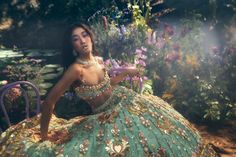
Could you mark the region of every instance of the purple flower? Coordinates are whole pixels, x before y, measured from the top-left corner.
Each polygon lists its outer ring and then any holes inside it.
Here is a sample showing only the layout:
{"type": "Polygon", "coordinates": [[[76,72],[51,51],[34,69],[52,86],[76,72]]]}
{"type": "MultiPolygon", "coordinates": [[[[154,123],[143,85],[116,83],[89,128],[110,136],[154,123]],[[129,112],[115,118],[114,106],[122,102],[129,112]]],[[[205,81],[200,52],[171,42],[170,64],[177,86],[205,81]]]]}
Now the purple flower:
{"type": "Polygon", "coordinates": [[[135,59],[134,62],[135,66],[136,65],[146,66],[146,64],[143,60],[139,59],[135,59]]]}
{"type": "Polygon", "coordinates": [[[140,58],[141,59],[145,60],[146,58],[147,60],[147,56],[145,55],[141,55],[140,58]]]}
{"type": "Polygon", "coordinates": [[[144,67],[146,66],[146,63],[142,60],[140,59],[138,62],[138,64],[144,67]]]}
{"type": "Polygon", "coordinates": [[[108,60],[105,60],[104,64],[107,66],[111,65],[111,63],[110,59],[106,59],[108,60]]]}
{"type": "Polygon", "coordinates": [[[113,68],[117,68],[121,66],[113,59],[112,58],[111,63],[113,67],[113,68]]]}
{"type": "Polygon", "coordinates": [[[137,57],[135,60],[134,58],[134,63],[135,65],[139,63],[139,59],[137,57]]]}
{"type": "Polygon", "coordinates": [[[143,60],[147,59],[147,56],[142,54],[137,54],[139,55],[134,56],[139,59],[145,59],[143,60]]]}
{"type": "Polygon", "coordinates": [[[147,52],[147,48],[146,48],[142,46],[141,49],[143,52],[147,52]]]}
{"type": "Polygon", "coordinates": [[[142,55],[143,51],[140,49],[136,49],[135,54],[138,55],[142,55]]]}
{"type": "Polygon", "coordinates": [[[148,77],[146,76],[143,77],[144,80],[148,80],[148,77]]]}

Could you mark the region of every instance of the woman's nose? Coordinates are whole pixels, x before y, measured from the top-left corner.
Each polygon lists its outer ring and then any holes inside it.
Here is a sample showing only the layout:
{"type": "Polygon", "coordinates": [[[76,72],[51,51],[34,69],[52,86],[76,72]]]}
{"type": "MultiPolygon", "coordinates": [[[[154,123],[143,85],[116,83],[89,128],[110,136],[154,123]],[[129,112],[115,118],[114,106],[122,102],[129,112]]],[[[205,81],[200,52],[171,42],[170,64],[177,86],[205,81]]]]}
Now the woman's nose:
{"type": "Polygon", "coordinates": [[[80,41],[83,45],[85,43],[85,39],[83,38],[81,38],[80,41]]]}

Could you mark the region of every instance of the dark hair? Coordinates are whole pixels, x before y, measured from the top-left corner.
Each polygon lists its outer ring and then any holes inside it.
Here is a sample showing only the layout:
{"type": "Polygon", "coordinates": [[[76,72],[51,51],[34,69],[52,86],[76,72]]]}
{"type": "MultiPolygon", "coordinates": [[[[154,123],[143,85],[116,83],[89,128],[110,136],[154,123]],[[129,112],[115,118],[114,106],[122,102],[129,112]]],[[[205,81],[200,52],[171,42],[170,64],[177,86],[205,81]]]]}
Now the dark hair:
{"type": "Polygon", "coordinates": [[[95,48],[94,40],[94,36],[91,30],[87,25],[78,23],[76,24],[74,24],[68,28],[65,32],[62,45],[63,45],[62,50],[62,66],[66,69],[74,62],[76,58],[73,54],[73,49],[72,40],[71,36],[73,31],[77,28],[83,28],[89,35],[92,41],[93,48],[92,52],[95,56],[96,55],[98,54],[95,48]]]}

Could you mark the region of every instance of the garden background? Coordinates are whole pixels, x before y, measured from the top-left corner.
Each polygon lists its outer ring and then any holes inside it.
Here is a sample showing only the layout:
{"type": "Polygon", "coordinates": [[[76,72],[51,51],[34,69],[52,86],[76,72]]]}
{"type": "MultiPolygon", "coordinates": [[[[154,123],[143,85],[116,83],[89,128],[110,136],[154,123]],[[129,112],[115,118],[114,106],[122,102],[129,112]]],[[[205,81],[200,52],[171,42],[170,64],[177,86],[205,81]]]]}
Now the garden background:
{"type": "MultiPolygon", "coordinates": [[[[132,78],[132,88],[143,94],[149,93],[159,96],[168,102],[199,129],[204,137],[215,145],[216,149],[224,156],[236,156],[236,137],[234,133],[236,129],[236,6],[235,0],[144,0],[55,0],[1,0],[0,5],[0,78],[1,84],[7,83],[2,81],[12,82],[20,80],[27,80],[33,82],[40,90],[42,100],[55,82],[59,79],[64,70],[60,65],[61,58],[60,53],[64,31],[73,23],[82,22],[90,25],[95,35],[96,46],[100,55],[103,57],[108,69],[116,67],[133,66],[145,70],[141,78],[136,77],[132,78]]],[[[68,90],[61,98],[57,105],[55,112],[59,117],[68,118],[83,114],[89,114],[91,111],[83,101],[76,97],[72,90],[68,90]]],[[[9,91],[4,99],[7,110],[14,124],[24,119],[24,101],[19,90],[16,88],[9,91]]],[[[0,126],[3,130],[7,128],[2,111],[0,109],[0,126]]],[[[130,80],[128,78],[120,84],[131,88],[130,80]]],[[[31,114],[34,114],[35,103],[31,102],[31,114]]],[[[34,93],[29,93],[31,100],[35,98],[34,93]]]]}

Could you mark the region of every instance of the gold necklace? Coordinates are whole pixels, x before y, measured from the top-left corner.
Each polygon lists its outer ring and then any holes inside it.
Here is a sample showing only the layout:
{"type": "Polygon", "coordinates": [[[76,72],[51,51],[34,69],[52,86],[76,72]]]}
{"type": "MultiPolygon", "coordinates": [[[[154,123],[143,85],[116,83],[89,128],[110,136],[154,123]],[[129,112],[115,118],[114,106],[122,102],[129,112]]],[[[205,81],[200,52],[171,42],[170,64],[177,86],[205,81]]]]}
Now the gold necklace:
{"type": "Polygon", "coordinates": [[[89,60],[87,61],[79,59],[81,58],[76,58],[76,62],[83,65],[87,66],[91,66],[97,64],[97,61],[95,57],[93,61],[89,60]]]}

